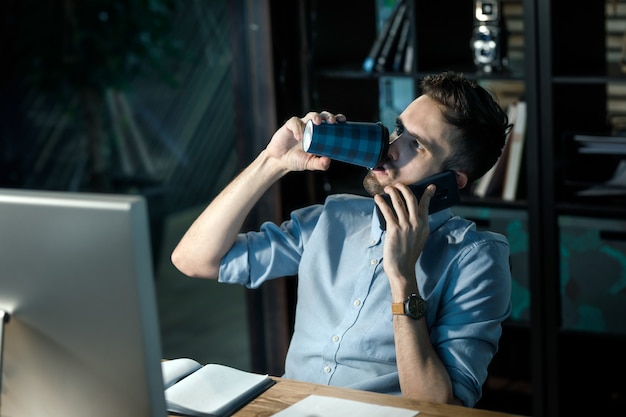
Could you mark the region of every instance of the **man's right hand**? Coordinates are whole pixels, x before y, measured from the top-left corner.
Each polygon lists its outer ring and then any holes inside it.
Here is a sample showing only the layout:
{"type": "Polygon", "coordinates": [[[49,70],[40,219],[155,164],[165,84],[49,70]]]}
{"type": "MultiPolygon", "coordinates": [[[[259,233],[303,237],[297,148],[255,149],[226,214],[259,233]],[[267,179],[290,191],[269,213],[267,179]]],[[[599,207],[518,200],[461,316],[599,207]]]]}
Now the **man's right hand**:
{"type": "Polygon", "coordinates": [[[342,122],[346,120],[343,114],[333,114],[326,111],[318,112],[310,112],[302,118],[292,117],[285,122],[281,128],[276,131],[266,148],[268,156],[275,158],[280,160],[283,167],[288,171],[321,170],[327,170],[330,165],[330,158],[323,156],[318,156],[304,151],[302,147],[302,141],[304,129],[307,121],[312,120],[314,124],[319,124],[323,122],[330,123],[342,122]]]}

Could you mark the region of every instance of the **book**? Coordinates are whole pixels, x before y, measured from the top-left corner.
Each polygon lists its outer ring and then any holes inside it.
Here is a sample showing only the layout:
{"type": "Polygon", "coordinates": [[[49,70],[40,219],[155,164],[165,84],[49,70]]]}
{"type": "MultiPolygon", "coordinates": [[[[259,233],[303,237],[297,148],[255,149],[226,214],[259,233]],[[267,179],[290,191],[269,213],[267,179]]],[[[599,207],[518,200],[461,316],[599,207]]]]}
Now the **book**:
{"type": "Polygon", "coordinates": [[[591,135],[577,134],[573,136],[573,140],[579,144],[578,152],[582,154],[595,154],[626,155],[626,137],[622,136],[605,136],[591,135]]]}
{"type": "Polygon", "coordinates": [[[415,51],[414,38],[411,34],[414,30],[412,26],[411,28],[408,42],[405,49],[404,58],[403,69],[405,73],[410,73],[412,72],[415,59],[415,51]]]}
{"type": "Polygon", "coordinates": [[[390,16],[384,23],[381,30],[377,36],[363,64],[363,70],[367,72],[372,72],[376,64],[378,57],[388,35],[393,22],[401,4],[405,1],[403,0],[395,5],[392,11],[390,16]]]}
{"type": "Polygon", "coordinates": [[[408,5],[406,13],[406,19],[409,23],[409,27],[406,44],[404,48],[402,60],[402,70],[406,73],[411,73],[413,70],[416,54],[415,55],[416,42],[415,15],[415,2],[408,2],[408,5]]]}
{"type": "Polygon", "coordinates": [[[411,73],[413,70],[414,64],[416,60],[415,47],[416,36],[415,21],[415,2],[409,2],[406,14],[407,14],[407,18],[410,22],[410,28],[408,32],[408,38],[406,43],[406,47],[404,48],[402,70],[406,73],[411,73]]]}
{"type": "Polygon", "coordinates": [[[626,160],[621,160],[618,164],[613,176],[609,180],[602,184],[593,186],[587,189],[578,192],[578,196],[601,196],[622,195],[626,195],[626,160]]]}
{"type": "Polygon", "coordinates": [[[386,71],[392,56],[394,45],[397,45],[399,33],[403,22],[407,6],[404,0],[400,0],[397,11],[393,17],[391,26],[376,61],[375,70],[379,72],[383,72],[386,71]]]}
{"type": "Polygon", "coordinates": [[[202,365],[191,358],[179,358],[161,362],[167,411],[188,416],[209,417],[224,417],[230,415],[249,402],[275,382],[267,375],[256,374],[219,364],[210,364],[202,365]]]}
{"type": "Polygon", "coordinates": [[[392,66],[393,71],[399,72],[402,68],[403,61],[405,57],[406,49],[409,42],[409,36],[412,23],[409,14],[407,9],[401,29],[396,49],[392,66]]]}
{"type": "Polygon", "coordinates": [[[515,101],[514,103],[510,103],[507,109],[508,121],[513,127],[508,134],[500,157],[493,167],[478,180],[473,190],[474,195],[482,198],[501,194],[504,181],[504,177],[508,160],[509,151],[513,129],[515,125],[517,112],[517,104],[515,101]]]}
{"type": "Polygon", "coordinates": [[[503,200],[511,201],[515,200],[517,192],[520,174],[523,151],[525,139],[526,127],[526,101],[518,101],[517,108],[516,120],[510,140],[511,143],[508,155],[507,167],[505,175],[502,196],[503,200]]]}

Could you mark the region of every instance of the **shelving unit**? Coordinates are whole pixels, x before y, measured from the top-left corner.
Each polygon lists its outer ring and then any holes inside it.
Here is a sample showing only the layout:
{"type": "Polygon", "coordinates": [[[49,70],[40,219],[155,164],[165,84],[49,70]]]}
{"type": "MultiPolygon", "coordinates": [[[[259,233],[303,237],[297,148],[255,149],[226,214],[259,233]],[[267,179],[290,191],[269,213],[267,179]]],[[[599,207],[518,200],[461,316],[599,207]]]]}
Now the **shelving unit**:
{"type": "MultiPolygon", "coordinates": [[[[305,55],[302,79],[306,81],[303,112],[312,109],[346,113],[350,120],[376,121],[381,119],[380,95],[386,78],[413,80],[413,96],[418,96],[418,82],[425,74],[447,70],[460,71],[479,82],[521,86],[528,110],[521,189],[515,202],[464,196],[459,212],[476,219],[479,226],[507,233],[519,257],[514,276],[530,299],[514,294],[514,303],[526,303],[524,314],[508,321],[479,406],[539,417],[586,413],[607,416],[626,415],[626,361],[622,356],[626,348],[626,324],[616,323],[613,316],[626,309],[626,293],[626,196],[583,198],[576,195],[581,177],[590,182],[606,180],[618,158],[609,156],[589,161],[573,151],[567,138],[573,132],[610,134],[613,106],[609,86],[620,85],[626,89],[626,76],[616,61],[615,31],[626,30],[626,0],[616,0],[617,14],[613,14],[613,1],[599,2],[556,0],[500,0],[506,17],[511,19],[508,49],[511,60],[508,71],[486,74],[475,70],[469,44],[472,28],[473,2],[411,0],[415,11],[416,60],[413,72],[365,73],[361,66],[377,34],[377,11],[383,1],[300,0],[305,55]],[[593,291],[596,298],[584,297],[593,291]],[[603,268],[594,274],[597,264],[603,268]]],[[[313,174],[311,200],[321,201],[327,193],[347,192],[363,193],[360,183],[364,170],[335,162],[329,172],[313,174]]]]}
{"type": "MultiPolygon", "coordinates": [[[[538,337],[542,342],[542,357],[543,384],[541,410],[545,415],[565,415],[572,412],[622,416],[626,411],[626,386],[620,376],[626,369],[626,363],[621,354],[626,348],[625,328],[604,330],[614,315],[611,304],[615,302],[621,303],[621,316],[625,311],[626,294],[604,286],[605,279],[624,282],[625,264],[621,264],[616,270],[607,271],[613,261],[611,255],[623,259],[626,249],[623,229],[626,198],[622,196],[603,198],[583,198],[575,195],[580,188],[572,183],[570,173],[578,173],[575,183],[585,179],[592,182],[605,180],[614,168],[614,158],[608,155],[603,158],[588,159],[571,152],[570,134],[576,131],[608,136],[611,131],[607,90],[609,83],[626,84],[626,74],[619,71],[608,52],[607,21],[615,18],[610,11],[614,2],[593,2],[554,0],[548,2],[537,1],[537,54],[539,110],[538,151],[540,170],[546,181],[538,184],[538,203],[536,209],[538,224],[548,228],[546,247],[554,249],[540,256],[537,271],[542,278],[532,293],[544,294],[537,302],[536,310],[544,320],[538,337]],[[584,298],[597,292],[605,294],[605,301],[592,303],[584,298]],[[572,246],[580,243],[586,246],[571,254],[572,246]]],[[[618,1],[622,17],[621,32],[625,31],[624,2],[618,1]]]]}

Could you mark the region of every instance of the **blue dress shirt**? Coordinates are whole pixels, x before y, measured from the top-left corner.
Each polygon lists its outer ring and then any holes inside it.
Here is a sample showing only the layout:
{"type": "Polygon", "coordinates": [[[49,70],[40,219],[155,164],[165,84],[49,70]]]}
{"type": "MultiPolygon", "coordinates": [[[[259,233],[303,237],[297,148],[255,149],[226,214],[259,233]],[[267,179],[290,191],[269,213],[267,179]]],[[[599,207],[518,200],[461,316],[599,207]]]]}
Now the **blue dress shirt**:
{"type": "MultiPolygon", "coordinates": [[[[290,219],[279,226],[269,222],[263,224],[260,231],[240,234],[233,247],[221,261],[219,282],[242,284],[255,289],[268,279],[297,275],[298,283],[295,327],[285,363],[285,378],[400,395],[394,338],[390,286],[382,264],[384,232],[380,229],[373,198],[341,194],[328,197],[324,205],[315,205],[294,211],[290,219]]],[[[477,231],[474,223],[456,216],[448,209],[429,216],[430,234],[415,268],[420,295],[428,302],[426,318],[431,341],[450,376],[455,396],[471,408],[481,396],[481,388],[487,376],[487,367],[496,352],[501,332],[501,324],[511,313],[511,283],[508,240],[500,234],[477,231]]]]}

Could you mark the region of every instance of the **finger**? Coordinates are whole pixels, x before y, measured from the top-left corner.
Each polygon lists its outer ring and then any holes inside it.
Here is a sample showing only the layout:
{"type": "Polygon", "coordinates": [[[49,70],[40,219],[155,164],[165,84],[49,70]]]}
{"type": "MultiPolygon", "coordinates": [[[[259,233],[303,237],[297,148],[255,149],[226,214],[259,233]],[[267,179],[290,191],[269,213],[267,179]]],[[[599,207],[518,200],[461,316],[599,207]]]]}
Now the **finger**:
{"type": "Polygon", "coordinates": [[[335,114],[325,110],[319,113],[322,119],[328,123],[333,124],[338,122],[339,121],[345,121],[345,116],[341,115],[335,115],[335,114]]]}
{"type": "MultiPolygon", "coordinates": [[[[418,202],[415,195],[409,186],[401,183],[395,184],[399,197],[402,203],[402,219],[408,221],[412,221],[418,214],[418,202]]],[[[400,214],[399,217],[400,220],[400,214]]]]}
{"type": "Polygon", "coordinates": [[[320,156],[312,155],[312,157],[307,161],[307,165],[306,169],[309,170],[326,171],[330,167],[331,159],[324,156],[320,156]]]}
{"type": "Polygon", "coordinates": [[[386,201],[380,194],[374,195],[374,200],[379,209],[383,216],[388,228],[390,224],[397,223],[397,219],[394,214],[391,208],[386,201]]]}
{"type": "Polygon", "coordinates": [[[305,125],[308,120],[312,120],[314,124],[320,124],[323,120],[323,118],[319,112],[316,112],[313,111],[309,112],[304,116],[300,119],[305,125]]]}
{"type": "Polygon", "coordinates": [[[298,141],[302,141],[304,129],[306,124],[304,120],[294,116],[289,119],[285,122],[285,126],[291,131],[293,135],[298,141]]]}
{"type": "Polygon", "coordinates": [[[318,125],[324,121],[330,123],[340,122],[344,122],[347,120],[345,115],[340,113],[338,114],[334,114],[325,110],[320,112],[310,112],[300,119],[305,123],[309,120],[313,120],[314,123],[318,125]]]}
{"type": "Polygon", "coordinates": [[[424,218],[428,217],[430,202],[432,197],[435,193],[436,189],[436,184],[430,184],[426,189],[421,198],[419,204],[419,213],[420,217],[424,218]]]}
{"type": "Polygon", "coordinates": [[[417,201],[415,195],[409,186],[401,183],[398,183],[395,185],[397,189],[401,194],[407,209],[408,210],[412,209],[417,206],[417,201]]]}
{"type": "Polygon", "coordinates": [[[407,210],[405,199],[399,192],[399,187],[407,187],[402,184],[398,184],[395,186],[388,186],[384,189],[386,193],[390,196],[393,208],[395,212],[395,220],[399,223],[407,220],[408,215],[407,210]]]}

